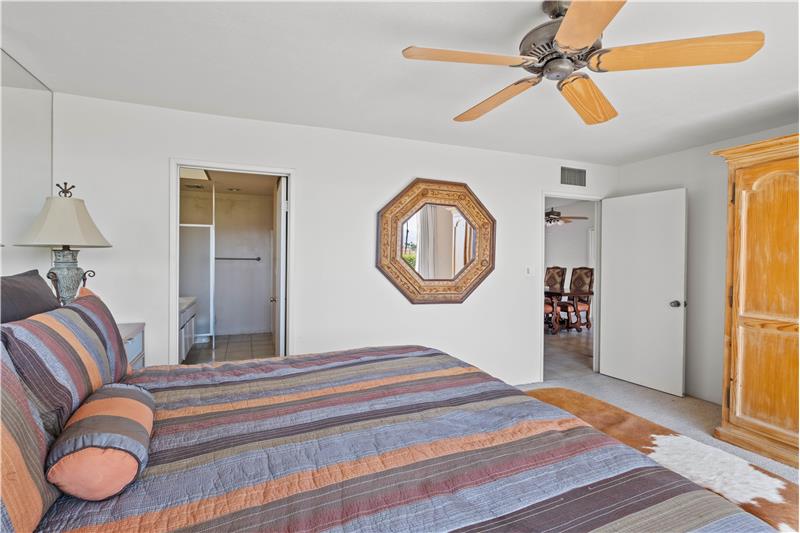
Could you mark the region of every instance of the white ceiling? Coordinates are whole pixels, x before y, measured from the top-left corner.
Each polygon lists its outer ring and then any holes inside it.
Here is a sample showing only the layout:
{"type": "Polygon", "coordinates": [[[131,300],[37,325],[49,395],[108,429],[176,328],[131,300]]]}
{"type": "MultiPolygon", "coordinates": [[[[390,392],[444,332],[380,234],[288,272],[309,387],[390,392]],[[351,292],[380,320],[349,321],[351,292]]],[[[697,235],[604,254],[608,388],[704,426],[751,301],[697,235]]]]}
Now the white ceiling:
{"type": "Polygon", "coordinates": [[[208,175],[216,185],[216,191],[219,193],[237,193],[244,194],[273,196],[278,178],[277,176],[257,174],[232,172],[208,171],[208,175]]]}
{"type": "Polygon", "coordinates": [[[798,110],[798,6],[796,2],[673,3],[629,2],[607,29],[603,45],[610,46],[759,29],[766,33],[766,46],[754,57],[742,64],[592,75],[621,115],[607,124],[586,127],[549,82],[544,82],[474,123],[454,123],[452,117],[525,74],[522,70],[501,67],[403,60],[401,50],[409,44],[513,54],[524,33],[546,19],[537,2],[415,3],[193,3],[185,2],[75,3],[3,2],[2,46],[55,91],[224,115],[333,128],[467,146],[614,164],[637,160],[796,121],[798,110]]]}
{"type": "Polygon", "coordinates": [[[7,54],[3,51],[0,71],[2,74],[2,87],[8,87],[35,90],[48,91],[47,87],[29,73],[23,67],[7,54]]]}
{"type": "Polygon", "coordinates": [[[206,171],[203,169],[188,167],[179,167],[179,175],[181,180],[193,180],[206,181],[210,179],[206,171]]]}
{"type": "Polygon", "coordinates": [[[188,191],[204,191],[210,193],[212,181],[214,184],[216,193],[273,196],[278,177],[272,175],[216,171],[201,171],[208,175],[208,179],[199,179],[184,176],[184,169],[181,169],[181,190],[188,191]]]}
{"type": "Polygon", "coordinates": [[[555,198],[547,197],[546,199],[545,197],[546,211],[552,208],[556,209],[569,207],[574,206],[582,207],[589,204],[593,204],[596,202],[590,201],[586,201],[563,198],[555,198]]]}

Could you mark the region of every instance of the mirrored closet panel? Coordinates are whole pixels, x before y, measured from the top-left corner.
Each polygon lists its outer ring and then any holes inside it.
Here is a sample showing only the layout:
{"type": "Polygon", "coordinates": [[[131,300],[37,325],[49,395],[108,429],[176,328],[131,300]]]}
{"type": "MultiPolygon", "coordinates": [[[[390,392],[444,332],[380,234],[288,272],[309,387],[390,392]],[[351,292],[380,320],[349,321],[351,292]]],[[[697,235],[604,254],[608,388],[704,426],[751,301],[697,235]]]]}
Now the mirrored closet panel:
{"type": "Polygon", "coordinates": [[[51,195],[52,187],[52,91],[6,52],[2,51],[2,245],[2,275],[10,275],[37,267],[42,274],[50,268],[50,252],[46,248],[24,247],[13,246],[39,213],[46,197],[51,195]]]}

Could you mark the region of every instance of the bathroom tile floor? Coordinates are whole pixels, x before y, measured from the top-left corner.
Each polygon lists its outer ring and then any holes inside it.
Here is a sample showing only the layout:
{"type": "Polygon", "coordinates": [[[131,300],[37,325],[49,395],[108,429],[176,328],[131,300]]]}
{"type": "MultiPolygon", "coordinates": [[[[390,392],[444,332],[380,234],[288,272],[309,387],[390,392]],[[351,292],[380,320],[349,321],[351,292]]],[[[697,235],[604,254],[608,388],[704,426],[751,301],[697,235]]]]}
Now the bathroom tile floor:
{"type": "Polygon", "coordinates": [[[194,364],[211,362],[213,353],[213,360],[218,362],[223,361],[233,361],[257,358],[275,357],[273,337],[271,333],[255,333],[253,334],[227,335],[216,336],[215,350],[212,350],[210,343],[204,344],[197,344],[193,346],[183,364],[194,364]]]}

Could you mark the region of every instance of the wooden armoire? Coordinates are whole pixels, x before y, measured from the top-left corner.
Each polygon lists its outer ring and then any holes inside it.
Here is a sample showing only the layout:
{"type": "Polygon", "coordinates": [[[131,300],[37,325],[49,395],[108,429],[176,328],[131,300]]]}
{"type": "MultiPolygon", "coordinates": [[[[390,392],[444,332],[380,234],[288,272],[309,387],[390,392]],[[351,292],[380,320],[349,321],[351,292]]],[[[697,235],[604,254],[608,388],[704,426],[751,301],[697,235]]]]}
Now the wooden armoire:
{"type": "Polygon", "coordinates": [[[714,433],[718,438],[794,466],[798,467],[798,138],[797,134],[713,152],[726,159],[729,166],[727,240],[727,283],[724,350],[724,372],[722,422],[714,433]]]}

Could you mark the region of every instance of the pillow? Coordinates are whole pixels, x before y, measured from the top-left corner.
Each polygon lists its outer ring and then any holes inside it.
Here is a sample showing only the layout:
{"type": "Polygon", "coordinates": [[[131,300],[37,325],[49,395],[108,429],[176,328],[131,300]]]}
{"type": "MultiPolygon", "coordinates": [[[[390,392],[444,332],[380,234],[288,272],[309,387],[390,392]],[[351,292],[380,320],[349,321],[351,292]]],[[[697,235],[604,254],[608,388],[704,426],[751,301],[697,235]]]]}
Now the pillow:
{"type": "Polygon", "coordinates": [[[66,493],[81,499],[94,501],[106,499],[119,493],[132,483],[147,464],[150,438],[154,416],[154,399],[150,393],[136,386],[116,383],[104,386],[89,397],[69,419],[63,432],[51,447],[46,464],[47,480],[66,493]]]}
{"type": "Polygon", "coordinates": [[[115,320],[108,308],[97,295],[87,288],[83,287],[79,289],[78,298],[66,306],[78,312],[82,317],[94,330],[101,339],[105,348],[114,382],[119,382],[127,373],[128,363],[123,340],[115,320]]]}
{"type": "Polygon", "coordinates": [[[2,351],[0,362],[0,375],[2,382],[0,389],[0,425],[2,488],[0,495],[0,531],[28,532],[34,530],[60,493],[57,488],[46,481],[44,471],[45,460],[52,438],[45,432],[37,411],[30,401],[5,349],[1,347],[2,351]]]}
{"type": "Polygon", "coordinates": [[[57,309],[60,305],[58,299],[36,269],[19,274],[0,277],[0,296],[2,300],[0,307],[0,321],[4,323],[24,319],[33,315],[57,309]]]}
{"type": "Polygon", "coordinates": [[[115,375],[103,341],[95,326],[84,319],[85,314],[73,307],[64,307],[34,316],[27,319],[1,325],[2,340],[16,369],[39,412],[45,429],[54,437],[58,436],[67,420],[86,398],[105,384],[114,382],[115,375]]]}

